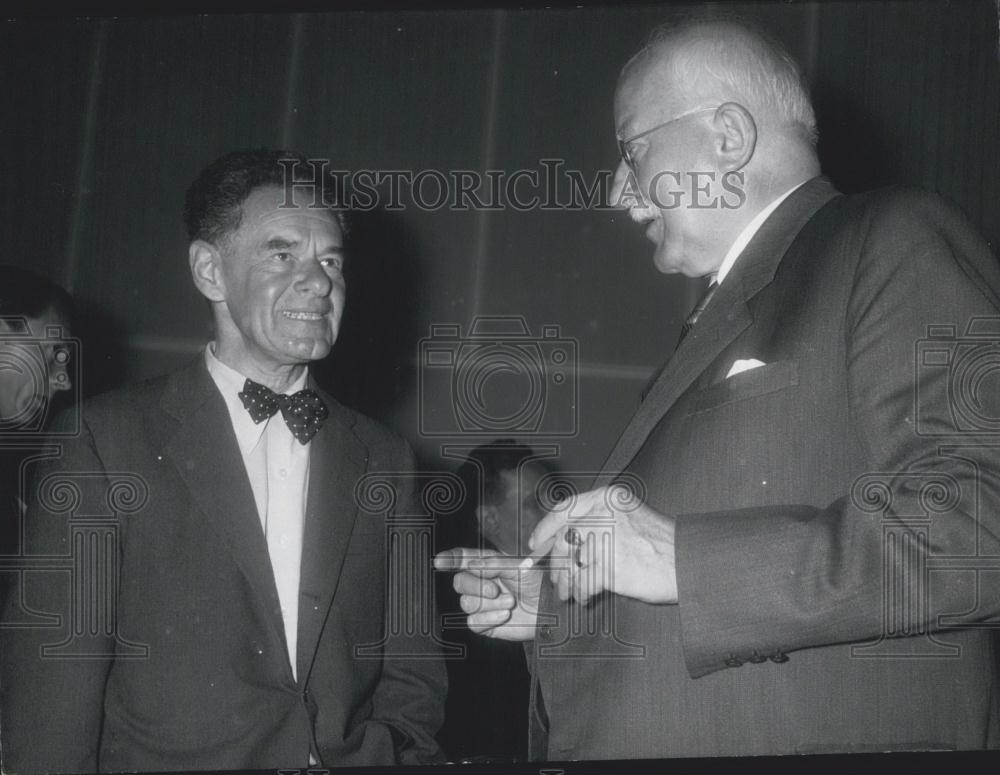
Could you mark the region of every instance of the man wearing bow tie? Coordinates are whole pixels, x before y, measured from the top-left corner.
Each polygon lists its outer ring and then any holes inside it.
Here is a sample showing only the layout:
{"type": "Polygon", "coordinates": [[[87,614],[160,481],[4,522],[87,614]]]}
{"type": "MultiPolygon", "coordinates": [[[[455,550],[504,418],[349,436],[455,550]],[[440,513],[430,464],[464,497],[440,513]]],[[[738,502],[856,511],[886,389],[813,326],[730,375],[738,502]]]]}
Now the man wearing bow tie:
{"type": "MultiPolygon", "coordinates": [[[[123,512],[104,562],[114,568],[112,583],[71,588],[63,573],[32,573],[17,594],[34,610],[57,615],[54,627],[4,630],[2,660],[3,766],[15,772],[227,769],[418,763],[442,760],[433,737],[442,721],[445,678],[433,632],[410,634],[390,658],[379,656],[401,634],[387,626],[386,529],[384,519],[359,509],[354,490],[363,477],[383,473],[404,484],[414,462],[407,444],[384,428],[340,405],[310,381],[309,363],[327,356],[336,339],[345,301],[343,215],[318,205],[309,186],[286,186],[287,154],[262,150],[230,153],[208,166],[188,191],[185,207],[191,275],[212,309],[217,337],[184,370],[98,398],[84,406],[82,431],[39,476],[28,524],[27,554],[70,555],[74,550],[70,529],[78,515],[106,515],[117,501],[123,512]],[[46,476],[77,489],[71,514],[44,494],[46,476]],[[137,494],[124,506],[111,493],[124,482],[137,494]],[[88,606],[78,598],[96,588],[108,606],[88,606]],[[79,622],[81,604],[96,622],[79,622]]],[[[396,509],[404,514],[413,493],[397,491],[396,509]]],[[[403,605],[419,604],[418,596],[404,595],[403,605]]],[[[407,589],[419,580],[404,578],[395,580],[407,589]]],[[[434,618],[410,611],[418,622],[434,618]]]]}
{"type": "Polygon", "coordinates": [[[438,568],[460,569],[454,580],[472,629],[491,637],[532,641],[534,755],[549,760],[980,748],[1000,746],[1000,712],[990,628],[1000,622],[1000,404],[994,352],[1000,333],[1000,270],[984,241],[952,206],[927,192],[902,188],[844,197],[819,172],[814,115],[801,76],[789,56],[758,33],[734,22],[691,21],[660,29],[621,72],[613,110],[621,157],[613,192],[653,244],[656,269],[712,281],[712,287],[607,459],[594,487],[547,515],[531,536],[534,553],[551,553],[548,569],[514,569],[508,561],[464,549],[439,555],[438,568]],[[725,195],[740,180],[741,202],[725,195]]]}

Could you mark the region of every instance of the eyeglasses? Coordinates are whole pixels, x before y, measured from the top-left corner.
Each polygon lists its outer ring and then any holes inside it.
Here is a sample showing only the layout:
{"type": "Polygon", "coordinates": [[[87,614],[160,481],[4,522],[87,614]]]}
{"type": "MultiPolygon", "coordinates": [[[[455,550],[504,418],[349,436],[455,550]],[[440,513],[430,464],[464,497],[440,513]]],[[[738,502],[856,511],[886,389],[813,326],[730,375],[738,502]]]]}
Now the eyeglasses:
{"type": "Polygon", "coordinates": [[[617,140],[622,160],[635,172],[636,161],[633,157],[629,145],[632,143],[684,118],[703,112],[714,111],[715,107],[709,108],[696,108],[685,112],[669,120],[633,136],[627,139],[619,139],[617,140]]]}

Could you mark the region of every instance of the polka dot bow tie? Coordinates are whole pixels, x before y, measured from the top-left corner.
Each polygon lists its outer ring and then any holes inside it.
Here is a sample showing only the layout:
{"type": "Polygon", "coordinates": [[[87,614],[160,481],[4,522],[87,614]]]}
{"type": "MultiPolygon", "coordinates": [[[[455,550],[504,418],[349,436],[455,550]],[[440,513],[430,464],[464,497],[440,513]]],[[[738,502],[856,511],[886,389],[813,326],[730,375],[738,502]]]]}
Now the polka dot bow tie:
{"type": "Polygon", "coordinates": [[[292,435],[303,445],[308,444],[311,439],[320,429],[330,413],[324,402],[315,391],[308,389],[301,390],[291,395],[277,394],[267,387],[247,378],[243,390],[238,395],[254,422],[258,424],[273,416],[280,409],[284,420],[292,435]]]}

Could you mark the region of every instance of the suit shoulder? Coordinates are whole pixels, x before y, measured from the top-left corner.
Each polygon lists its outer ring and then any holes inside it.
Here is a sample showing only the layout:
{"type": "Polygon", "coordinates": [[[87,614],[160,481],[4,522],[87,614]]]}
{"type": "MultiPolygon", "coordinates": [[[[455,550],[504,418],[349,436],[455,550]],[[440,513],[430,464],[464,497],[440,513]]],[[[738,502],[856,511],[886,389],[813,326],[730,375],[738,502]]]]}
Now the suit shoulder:
{"type": "Polygon", "coordinates": [[[83,401],[80,408],[84,417],[89,424],[119,423],[130,414],[140,413],[157,404],[163,394],[170,376],[170,374],[124,385],[96,395],[83,401]]]}
{"type": "Polygon", "coordinates": [[[823,254],[849,273],[866,272],[874,265],[891,273],[895,269],[928,272],[959,270],[959,265],[974,267],[977,274],[983,275],[989,285],[997,286],[997,263],[985,239],[956,205],[938,194],[914,186],[893,186],[867,192],[837,197],[814,218],[809,234],[820,237],[828,249],[823,254]]]}
{"type": "Polygon", "coordinates": [[[127,448],[162,436],[171,426],[167,419],[170,415],[164,412],[165,402],[169,400],[174,406],[183,406],[184,401],[200,401],[205,384],[212,384],[201,361],[193,360],[186,366],[156,377],[127,384],[84,400],[77,409],[66,410],[71,415],[77,415],[82,427],[98,446],[107,444],[117,448],[127,448]]]}
{"type": "Polygon", "coordinates": [[[960,209],[943,196],[913,186],[895,186],[845,198],[845,207],[854,209],[855,218],[846,218],[858,228],[845,243],[852,248],[844,252],[844,261],[852,268],[853,290],[860,300],[859,311],[876,300],[888,298],[886,289],[893,288],[900,307],[928,309],[946,300],[953,309],[971,308],[985,314],[1000,309],[1000,267],[986,241],[960,209]]]}
{"type": "Polygon", "coordinates": [[[845,207],[855,215],[856,221],[868,229],[891,233],[898,239],[913,242],[944,234],[956,234],[985,243],[963,212],[950,200],[936,193],[915,186],[897,185],[843,197],[845,207]]]}
{"type": "Polygon", "coordinates": [[[150,429],[158,427],[154,413],[168,376],[129,384],[93,396],[61,411],[53,421],[50,430],[54,437],[59,438],[63,448],[62,462],[70,461],[93,460],[93,456],[103,461],[114,459],[117,453],[132,453],[150,438],[150,429]]]}

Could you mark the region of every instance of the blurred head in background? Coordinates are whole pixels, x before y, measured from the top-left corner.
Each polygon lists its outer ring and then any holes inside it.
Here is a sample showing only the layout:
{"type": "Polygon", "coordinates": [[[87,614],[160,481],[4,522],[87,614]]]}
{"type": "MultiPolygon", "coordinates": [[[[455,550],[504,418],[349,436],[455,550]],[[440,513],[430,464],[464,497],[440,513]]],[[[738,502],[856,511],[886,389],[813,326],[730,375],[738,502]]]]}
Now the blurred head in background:
{"type": "Polygon", "coordinates": [[[527,541],[535,526],[545,513],[538,496],[539,484],[554,470],[547,461],[537,456],[531,448],[517,443],[512,439],[503,439],[476,448],[469,453],[469,459],[459,470],[458,474],[465,484],[470,498],[475,500],[475,516],[479,535],[500,552],[511,555],[525,555],[529,553],[527,541]]]}
{"type": "Polygon", "coordinates": [[[35,428],[42,413],[46,414],[55,395],[73,388],[71,364],[72,351],[66,340],[70,333],[72,311],[71,298],[64,289],[41,275],[18,267],[0,265],[0,432],[35,428]]]}

